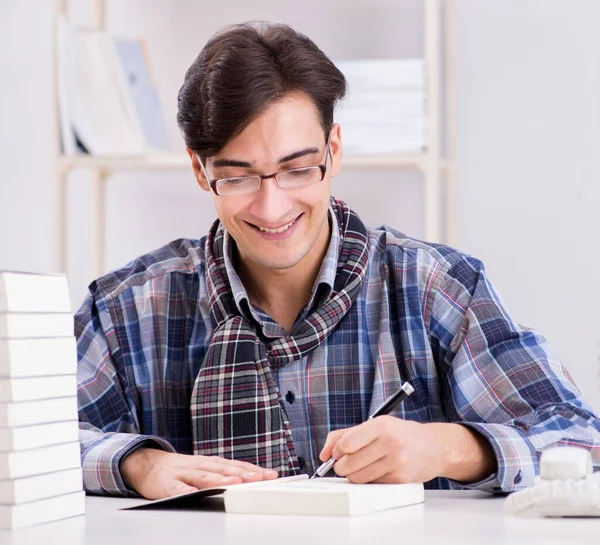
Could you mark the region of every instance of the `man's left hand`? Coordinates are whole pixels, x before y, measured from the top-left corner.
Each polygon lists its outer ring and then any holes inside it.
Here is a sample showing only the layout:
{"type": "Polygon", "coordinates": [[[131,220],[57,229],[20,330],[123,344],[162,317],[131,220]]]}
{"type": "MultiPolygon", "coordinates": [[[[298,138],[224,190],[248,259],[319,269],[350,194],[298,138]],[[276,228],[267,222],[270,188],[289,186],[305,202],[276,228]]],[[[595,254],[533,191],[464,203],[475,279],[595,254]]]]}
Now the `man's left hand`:
{"type": "Polygon", "coordinates": [[[337,460],[334,466],[335,473],[355,483],[396,483],[425,482],[439,476],[446,477],[463,482],[474,482],[490,475],[496,468],[496,461],[489,443],[478,433],[462,425],[442,423],[419,423],[390,416],[380,416],[352,428],[330,432],[320,455],[321,460],[326,461],[332,456],[337,460]]]}

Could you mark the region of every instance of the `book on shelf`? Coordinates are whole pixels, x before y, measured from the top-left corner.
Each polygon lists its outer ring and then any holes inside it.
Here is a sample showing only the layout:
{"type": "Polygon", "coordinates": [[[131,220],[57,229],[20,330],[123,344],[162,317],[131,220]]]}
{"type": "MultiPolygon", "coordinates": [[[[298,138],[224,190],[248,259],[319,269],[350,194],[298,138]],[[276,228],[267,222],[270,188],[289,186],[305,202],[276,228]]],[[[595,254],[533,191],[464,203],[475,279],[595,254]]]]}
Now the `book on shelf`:
{"type": "Polygon", "coordinates": [[[23,272],[0,270],[0,313],[16,312],[21,313],[70,313],[71,309],[67,279],[65,274],[42,274],[23,272]]]}
{"type": "Polygon", "coordinates": [[[77,420],[69,420],[67,421],[46,423],[21,427],[10,427],[0,428],[0,452],[5,452],[31,450],[51,446],[75,442],[79,440],[79,424],[77,420]]]}
{"type": "Polygon", "coordinates": [[[251,514],[310,515],[349,516],[359,515],[417,504],[424,502],[424,484],[354,484],[342,478],[323,478],[309,479],[307,475],[301,475],[273,480],[203,489],[199,491],[135,506],[128,509],[141,509],[158,504],[172,504],[183,507],[189,505],[200,506],[199,499],[223,494],[225,511],[230,513],[251,514]]]}
{"type": "Polygon", "coordinates": [[[346,76],[348,84],[348,94],[347,99],[336,113],[336,121],[340,123],[345,152],[349,155],[369,155],[407,153],[420,153],[425,149],[427,138],[426,108],[427,100],[427,92],[425,84],[425,68],[423,59],[378,59],[374,60],[358,60],[336,61],[337,66],[346,76]]]}
{"type": "Polygon", "coordinates": [[[0,403],[0,428],[13,428],[21,426],[30,426],[40,424],[73,420],[77,420],[78,416],[77,403],[77,399],[74,395],[73,397],[40,400],[12,403],[0,403]]]}
{"type": "Polygon", "coordinates": [[[70,337],[54,338],[44,338],[0,339],[0,378],[20,378],[50,376],[75,375],[77,368],[76,338],[72,335],[70,337]]]}
{"type": "Polygon", "coordinates": [[[22,451],[12,451],[0,453],[0,480],[15,479],[81,467],[80,452],[80,447],[79,442],[69,443],[22,451]]]}
{"type": "Polygon", "coordinates": [[[72,493],[41,500],[15,505],[0,505],[0,529],[12,529],[55,521],[82,515],[85,513],[85,493],[82,491],[72,493]]]}
{"type": "Polygon", "coordinates": [[[9,504],[16,505],[31,502],[81,491],[83,489],[82,482],[82,472],[81,467],[47,474],[38,475],[11,480],[0,481],[0,504],[9,504]]]}
{"type": "Polygon", "coordinates": [[[169,145],[166,127],[157,90],[151,78],[146,44],[140,40],[135,40],[112,37],[111,40],[119,76],[119,81],[132,116],[135,120],[137,129],[143,136],[146,146],[153,151],[169,151],[169,145]]]}
{"type": "Polygon", "coordinates": [[[151,77],[150,63],[141,40],[124,39],[115,37],[102,30],[72,27],[64,18],[59,18],[57,42],[58,49],[57,62],[59,121],[64,154],[72,154],[78,151],[99,156],[141,156],[155,150],[167,151],[169,147],[164,117],[156,87],[151,77]]]}

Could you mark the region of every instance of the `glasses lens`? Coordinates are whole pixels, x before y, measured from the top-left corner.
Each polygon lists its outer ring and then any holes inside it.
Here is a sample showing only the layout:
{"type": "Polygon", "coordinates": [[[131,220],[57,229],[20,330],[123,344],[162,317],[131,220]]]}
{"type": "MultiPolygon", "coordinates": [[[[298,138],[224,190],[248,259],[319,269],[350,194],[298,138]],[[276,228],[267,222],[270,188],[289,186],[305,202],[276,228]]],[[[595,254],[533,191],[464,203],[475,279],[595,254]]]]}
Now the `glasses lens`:
{"type": "Polygon", "coordinates": [[[310,185],[321,181],[322,177],[322,170],[318,167],[308,167],[295,169],[282,172],[277,175],[277,179],[280,186],[286,188],[300,187],[310,185]]]}
{"type": "Polygon", "coordinates": [[[249,176],[245,177],[238,177],[221,179],[216,181],[216,190],[218,195],[238,195],[250,193],[257,191],[260,185],[260,178],[257,176],[249,176]]]}

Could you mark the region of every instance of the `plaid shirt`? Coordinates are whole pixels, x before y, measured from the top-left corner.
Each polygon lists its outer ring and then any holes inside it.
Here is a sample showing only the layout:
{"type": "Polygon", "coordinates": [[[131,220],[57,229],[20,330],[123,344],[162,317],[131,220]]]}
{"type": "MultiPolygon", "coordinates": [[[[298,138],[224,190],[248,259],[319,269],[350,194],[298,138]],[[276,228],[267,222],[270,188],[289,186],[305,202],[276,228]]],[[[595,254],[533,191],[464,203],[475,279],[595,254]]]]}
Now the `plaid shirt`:
{"type": "MultiPolygon", "coordinates": [[[[319,463],[318,454],[329,431],[359,424],[406,379],[417,390],[393,415],[421,422],[458,422],[475,430],[488,439],[497,458],[498,471],[482,481],[466,486],[441,477],[425,485],[430,488],[470,488],[502,493],[531,485],[539,470],[538,455],[545,447],[558,444],[579,445],[591,450],[596,464],[600,464],[600,423],[543,337],[513,321],[493,290],[480,261],[446,246],[423,243],[386,227],[369,230],[370,261],[363,288],[351,311],[328,339],[307,357],[292,363],[275,374],[291,427],[302,470],[311,474],[319,463]],[[380,353],[395,353],[395,361],[381,362],[380,353]]],[[[119,472],[121,460],[141,445],[192,454],[190,396],[212,334],[204,273],[204,239],[174,241],[91,283],[90,292],[75,317],[79,361],[78,382],[81,450],[85,490],[97,494],[130,495],[119,472]]],[[[266,313],[253,306],[229,258],[226,267],[238,309],[267,337],[284,336],[284,331],[266,313]]],[[[333,228],[330,244],[303,316],[333,290],[339,242],[338,229],[333,228]]],[[[231,239],[227,239],[226,255],[231,256],[231,239]]]]}

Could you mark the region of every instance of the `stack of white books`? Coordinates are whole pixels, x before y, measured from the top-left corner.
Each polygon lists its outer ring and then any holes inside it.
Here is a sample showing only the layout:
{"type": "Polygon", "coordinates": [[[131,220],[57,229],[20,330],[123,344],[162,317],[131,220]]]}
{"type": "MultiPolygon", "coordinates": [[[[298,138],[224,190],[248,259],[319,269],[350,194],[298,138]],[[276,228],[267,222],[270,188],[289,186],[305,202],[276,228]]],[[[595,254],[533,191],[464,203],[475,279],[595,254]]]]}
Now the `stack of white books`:
{"type": "Polygon", "coordinates": [[[83,514],[85,499],[83,489],[78,435],[77,392],[76,374],[77,357],[67,281],[65,275],[45,275],[0,271],[0,528],[8,529],[53,521],[83,514]]]}
{"type": "Polygon", "coordinates": [[[347,155],[372,155],[414,153],[421,153],[426,146],[427,129],[426,116],[427,93],[426,91],[425,64],[423,59],[379,59],[375,60],[350,60],[336,61],[336,65],[346,77],[348,85],[347,99],[337,113],[337,122],[341,124],[344,150],[347,155]]]}

